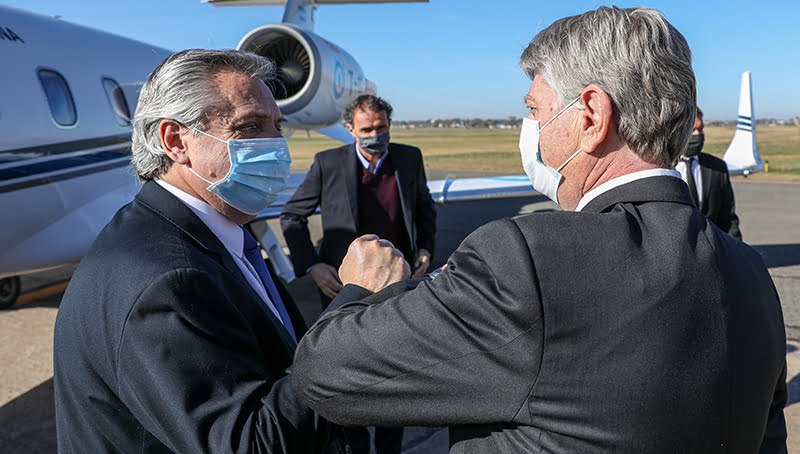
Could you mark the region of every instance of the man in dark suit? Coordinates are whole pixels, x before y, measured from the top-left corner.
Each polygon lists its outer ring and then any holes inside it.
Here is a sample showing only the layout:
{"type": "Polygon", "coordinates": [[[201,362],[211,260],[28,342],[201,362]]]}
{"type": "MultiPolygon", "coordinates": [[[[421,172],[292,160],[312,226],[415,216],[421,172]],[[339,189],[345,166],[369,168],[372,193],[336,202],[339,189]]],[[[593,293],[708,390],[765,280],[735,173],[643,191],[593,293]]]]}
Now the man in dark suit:
{"type": "Polygon", "coordinates": [[[434,249],[435,213],[427,185],[421,153],[418,148],[389,142],[392,107],[384,100],[373,95],[361,95],[346,108],[344,115],[347,129],[355,139],[355,143],[317,153],[303,182],[285,205],[280,220],[286,243],[289,249],[296,275],[301,276],[310,273],[321,292],[323,309],[342,287],[337,271],[351,241],[363,234],[373,233],[389,240],[400,250],[413,269],[413,275],[420,276],[427,270],[434,249]],[[320,206],[323,235],[318,253],[310,240],[307,219],[320,206]]]}
{"type": "MultiPolygon", "coordinates": [[[[406,261],[413,266],[413,276],[420,277],[428,269],[434,248],[435,213],[427,185],[421,152],[418,148],[389,142],[392,107],[384,99],[366,93],[358,97],[345,108],[344,116],[347,129],[355,139],[355,143],[317,153],[303,182],[285,205],[280,220],[296,275],[310,274],[320,290],[323,310],[342,287],[337,270],[351,242],[363,233],[374,233],[392,242],[402,253],[406,261]],[[321,208],[323,235],[318,254],[311,240],[306,220],[317,208],[321,208]]],[[[380,428],[375,431],[375,446],[378,454],[400,453],[403,429],[380,428]]],[[[367,454],[369,450],[369,435],[364,428],[353,428],[348,431],[351,446],[356,454],[367,454]]]]}
{"type": "Polygon", "coordinates": [[[703,112],[697,107],[697,114],[694,124],[694,128],[686,151],[682,156],[675,168],[681,173],[681,178],[688,184],[693,200],[703,214],[719,228],[735,238],[742,240],[738,217],[735,212],[734,194],[725,162],[715,156],[701,152],[704,142],[704,133],[703,112]],[[692,168],[690,173],[686,168],[692,168]]]}
{"type": "Polygon", "coordinates": [[[78,267],[59,307],[54,340],[55,404],[59,453],[137,452],[236,453],[262,452],[285,453],[323,452],[332,432],[331,426],[295,398],[286,376],[297,341],[306,329],[302,317],[286,290],[268,271],[254,238],[241,226],[277,197],[288,176],[288,147],[280,132],[280,112],[265,82],[275,74],[270,61],[246,52],[191,50],[172,55],[155,70],[142,88],[133,126],[132,161],[139,178],[145,182],[139,194],[108,223],[78,267]],[[248,173],[248,187],[240,184],[243,170],[248,173]]]}
{"type": "Polygon", "coordinates": [[[299,344],[292,373],[293,387],[306,403],[332,421],[345,424],[449,425],[452,453],[607,452],[785,452],[786,346],[780,300],[759,253],[716,228],[694,207],[687,186],[672,167],[687,145],[695,113],[695,84],[689,47],[684,37],[655,10],[644,8],[603,8],[560,20],[540,32],[524,51],[520,64],[532,81],[526,100],[531,113],[523,121],[520,144],[524,167],[535,188],[565,208],[488,223],[467,237],[437,277],[405,281],[410,269],[390,243],[369,235],[354,241],[339,270],[344,288],[299,344]]]}

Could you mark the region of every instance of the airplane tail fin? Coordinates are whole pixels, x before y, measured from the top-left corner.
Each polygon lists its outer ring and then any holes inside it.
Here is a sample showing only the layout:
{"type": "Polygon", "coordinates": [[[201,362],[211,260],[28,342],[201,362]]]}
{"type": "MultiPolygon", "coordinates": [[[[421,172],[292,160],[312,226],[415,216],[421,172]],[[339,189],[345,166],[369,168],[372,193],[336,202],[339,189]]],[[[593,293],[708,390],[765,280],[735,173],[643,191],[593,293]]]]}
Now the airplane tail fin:
{"type": "Polygon", "coordinates": [[[756,124],[753,113],[751,79],[750,71],[742,73],[737,124],[736,130],[733,138],[724,155],[723,159],[726,163],[730,174],[742,174],[746,175],[762,171],[765,167],[758,151],[755,128],[756,124]]]}

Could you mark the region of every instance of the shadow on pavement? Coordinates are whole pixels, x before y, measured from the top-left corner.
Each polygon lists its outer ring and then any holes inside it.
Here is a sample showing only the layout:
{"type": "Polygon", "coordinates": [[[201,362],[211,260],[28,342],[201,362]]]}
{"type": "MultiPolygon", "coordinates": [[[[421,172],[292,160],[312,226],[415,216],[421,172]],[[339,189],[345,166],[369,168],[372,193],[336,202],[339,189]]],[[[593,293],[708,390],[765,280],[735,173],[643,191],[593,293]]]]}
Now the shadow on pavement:
{"type": "Polygon", "coordinates": [[[56,453],[56,429],[55,422],[53,377],[17,398],[0,407],[0,444],[3,454],[56,453]]]}
{"type": "Polygon", "coordinates": [[[751,245],[762,257],[767,267],[771,268],[796,265],[800,264],[800,244],[777,244],[773,245],[751,245]]]}

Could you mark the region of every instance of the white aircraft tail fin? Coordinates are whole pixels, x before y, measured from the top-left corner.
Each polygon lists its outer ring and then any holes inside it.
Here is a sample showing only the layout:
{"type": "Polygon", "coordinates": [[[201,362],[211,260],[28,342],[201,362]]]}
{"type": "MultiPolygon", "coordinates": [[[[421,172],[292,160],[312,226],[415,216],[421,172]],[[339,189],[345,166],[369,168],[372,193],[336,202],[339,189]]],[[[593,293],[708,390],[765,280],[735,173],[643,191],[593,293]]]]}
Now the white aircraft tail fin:
{"type": "Polygon", "coordinates": [[[742,73],[737,126],[733,138],[724,155],[723,159],[726,163],[730,174],[742,174],[747,175],[764,170],[764,165],[759,153],[756,140],[756,123],[753,113],[751,79],[750,71],[742,73]]]}

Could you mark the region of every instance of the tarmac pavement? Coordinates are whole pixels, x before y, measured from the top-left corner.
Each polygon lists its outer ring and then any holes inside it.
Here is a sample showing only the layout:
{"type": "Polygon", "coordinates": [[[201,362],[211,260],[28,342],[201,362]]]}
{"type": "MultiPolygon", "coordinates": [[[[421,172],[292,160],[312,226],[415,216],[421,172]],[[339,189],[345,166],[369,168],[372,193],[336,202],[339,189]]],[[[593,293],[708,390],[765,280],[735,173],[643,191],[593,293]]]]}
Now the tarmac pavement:
{"type": "MultiPolygon", "coordinates": [[[[53,399],[52,335],[59,302],[74,266],[22,277],[23,294],[17,304],[8,310],[0,312],[0,451],[6,454],[25,453],[56,453],[53,399]]],[[[789,452],[800,453],[800,208],[800,179],[771,179],[759,176],[747,178],[734,178],[734,189],[744,240],[762,254],[781,298],[787,334],[787,353],[789,400],[785,411],[789,434],[789,452]]],[[[433,266],[441,265],[467,234],[479,226],[494,219],[535,211],[558,209],[553,203],[541,196],[453,204],[437,207],[437,244],[433,266]]],[[[445,429],[409,428],[404,434],[404,453],[447,453],[447,433],[445,429]]],[[[314,321],[320,312],[318,293],[309,277],[294,280],[288,286],[308,321],[314,321]]],[[[312,218],[310,224],[314,240],[320,236],[319,220],[312,218]]],[[[442,179],[446,173],[431,171],[428,179],[442,179]]],[[[276,220],[269,223],[282,241],[276,220]]],[[[479,174],[459,173],[460,178],[479,174]]]]}

